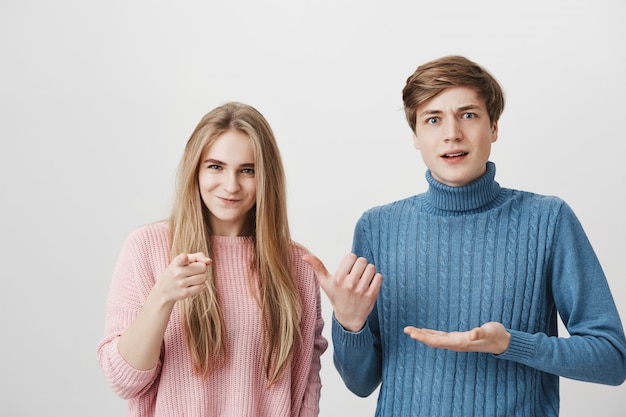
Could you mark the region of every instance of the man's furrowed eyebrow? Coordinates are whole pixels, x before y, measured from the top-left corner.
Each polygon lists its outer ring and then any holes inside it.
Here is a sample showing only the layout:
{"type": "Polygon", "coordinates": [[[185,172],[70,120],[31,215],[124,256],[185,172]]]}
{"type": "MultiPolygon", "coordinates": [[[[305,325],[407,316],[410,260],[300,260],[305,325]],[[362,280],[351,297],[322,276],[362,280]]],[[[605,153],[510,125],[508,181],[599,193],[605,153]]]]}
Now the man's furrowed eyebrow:
{"type": "MultiPolygon", "coordinates": [[[[469,104],[458,107],[456,110],[458,112],[464,112],[470,110],[478,110],[476,109],[482,110],[483,106],[476,104],[469,104]]],[[[427,109],[425,110],[419,114],[417,116],[421,118],[422,117],[438,115],[443,113],[443,111],[442,110],[434,109],[427,109]]]]}
{"type": "Polygon", "coordinates": [[[430,116],[440,114],[443,112],[441,110],[429,109],[428,109],[418,114],[418,117],[430,116]]]}
{"type": "Polygon", "coordinates": [[[469,105],[462,106],[458,108],[458,111],[462,112],[468,110],[484,109],[483,108],[483,107],[479,105],[475,104],[467,104],[469,105]]]}

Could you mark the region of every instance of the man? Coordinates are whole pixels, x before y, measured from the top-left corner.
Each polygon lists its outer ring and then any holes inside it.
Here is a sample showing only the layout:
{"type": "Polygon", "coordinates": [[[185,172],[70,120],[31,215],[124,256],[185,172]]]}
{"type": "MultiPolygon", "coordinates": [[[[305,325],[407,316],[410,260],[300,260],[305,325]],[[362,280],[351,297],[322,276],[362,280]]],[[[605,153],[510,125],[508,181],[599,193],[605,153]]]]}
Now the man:
{"type": "Polygon", "coordinates": [[[623,328],[602,269],[580,224],[570,207],[561,199],[501,187],[495,180],[496,166],[489,160],[491,145],[498,139],[498,121],[505,104],[501,86],[486,70],[462,56],[449,56],[424,64],[409,77],[403,91],[405,114],[414,135],[414,142],[427,167],[428,192],[366,211],[356,224],[352,253],[343,259],[335,275],[331,276],[318,258],[307,256],[334,308],[332,332],[335,364],[347,387],[358,396],[369,396],[382,382],[375,416],[558,416],[559,406],[559,376],[618,386],[626,377],[626,343],[623,328]],[[557,337],[557,311],[572,337],[557,337]]]}

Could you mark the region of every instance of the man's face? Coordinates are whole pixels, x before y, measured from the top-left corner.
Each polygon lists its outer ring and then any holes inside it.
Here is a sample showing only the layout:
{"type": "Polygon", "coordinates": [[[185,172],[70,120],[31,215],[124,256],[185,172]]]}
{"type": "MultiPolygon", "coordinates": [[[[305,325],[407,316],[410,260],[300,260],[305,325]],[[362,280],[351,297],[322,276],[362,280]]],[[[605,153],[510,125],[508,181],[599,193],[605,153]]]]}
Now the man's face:
{"type": "Polygon", "coordinates": [[[414,134],[414,146],[419,150],[426,165],[431,171],[433,178],[442,183],[454,187],[463,186],[477,179],[485,173],[492,143],[497,140],[497,123],[491,124],[484,100],[479,97],[475,90],[467,87],[454,87],[445,90],[430,100],[416,107],[416,126],[414,134]]]}

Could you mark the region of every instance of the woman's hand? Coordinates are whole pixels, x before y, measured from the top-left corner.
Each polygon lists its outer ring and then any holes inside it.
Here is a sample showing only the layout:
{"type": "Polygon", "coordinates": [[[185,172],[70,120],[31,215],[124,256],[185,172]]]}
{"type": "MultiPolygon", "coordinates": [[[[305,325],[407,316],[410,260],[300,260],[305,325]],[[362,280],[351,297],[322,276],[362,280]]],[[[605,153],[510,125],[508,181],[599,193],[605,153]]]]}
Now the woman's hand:
{"type": "Polygon", "coordinates": [[[118,349],[122,357],[133,367],[140,370],[146,370],[153,369],[158,363],[164,336],[175,302],[200,293],[205,287],[207,267],[212,261],[202,253],[182,254],[175,257],[163,273],[157,280],[138,315],[129,327],[120,337],[118,343],[118,349]]]}
{"type": "Polygon", "coordinates": [[[208,266],[213,261],[202,253],[199,252],[191,254],[180,254],[174,258],[170,264],[157,281],[155,285],[155,289],[160,295],[162,302],[167,303],[172,303],[195,295],[205,289],[206,273],[208,266]]]}

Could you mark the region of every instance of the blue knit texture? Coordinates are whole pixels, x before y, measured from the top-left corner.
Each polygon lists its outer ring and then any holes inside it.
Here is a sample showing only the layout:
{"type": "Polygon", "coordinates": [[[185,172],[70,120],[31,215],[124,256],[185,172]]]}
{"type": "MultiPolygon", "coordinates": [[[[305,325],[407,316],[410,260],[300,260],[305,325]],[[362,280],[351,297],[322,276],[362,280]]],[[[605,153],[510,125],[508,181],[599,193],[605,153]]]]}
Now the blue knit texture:
{"type": "Polygon", "coordinates": [[[601,266],[579,222],[570,207],[562,199],[503,188],[495,180],[495,164],[488,162],[485,176],[464,187],[448,187],[438,182],[427,172],[428,192],[369,210],[359,219],[355,229],[353,251],[376,265],[384,278],[376,306],[363,330],[357,333],[347,332],[333,319],[334,362],[347,387],[357,395],[368,396],[382,381],[376,413],[379,417],[418,416],[557,416],[559,408],[559,376],[612,385],[621,384],[626,377],[626,343],[622,325],[601,266]],[[511,334],[511,344],[504,354],[463,353],[431,348],[412,339],[402,331],[406,325],[450,331],[466,331],[490,321],[502,322],[511,334]],[[557,311],[561,316],[571,336],[557,337],[557,311]]]}

